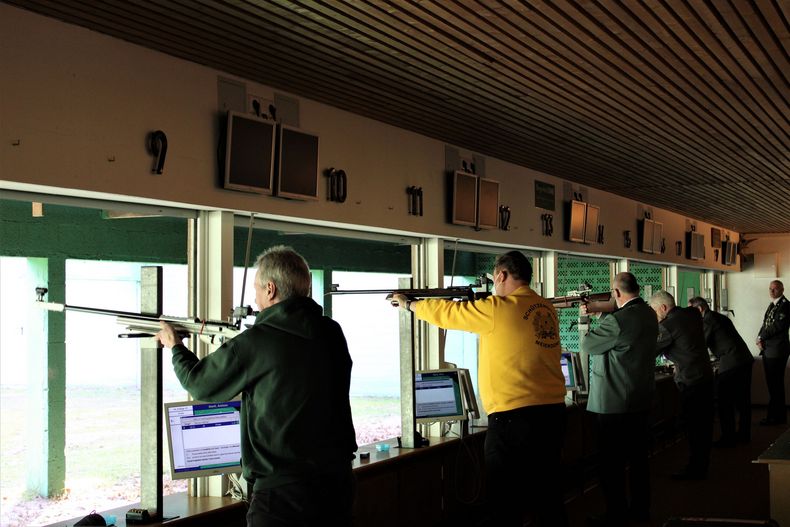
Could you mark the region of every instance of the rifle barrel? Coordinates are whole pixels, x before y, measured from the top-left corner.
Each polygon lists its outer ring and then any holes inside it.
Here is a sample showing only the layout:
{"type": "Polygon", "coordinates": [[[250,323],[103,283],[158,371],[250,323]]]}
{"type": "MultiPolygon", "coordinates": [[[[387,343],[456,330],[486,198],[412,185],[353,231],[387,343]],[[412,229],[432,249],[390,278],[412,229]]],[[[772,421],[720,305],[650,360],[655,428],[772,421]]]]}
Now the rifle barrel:
{"type": "Polygon", "coordinates": [[[153,315],[148,315],[140,313],[130,312],[115,310],[94,308],[49,302],[37,301],[40,306],[45,309],[58,312],[70,311],[94,314],[127,317],[133,317],[142,320],[153,320],[158,321],[160,318],[153,315]]]}

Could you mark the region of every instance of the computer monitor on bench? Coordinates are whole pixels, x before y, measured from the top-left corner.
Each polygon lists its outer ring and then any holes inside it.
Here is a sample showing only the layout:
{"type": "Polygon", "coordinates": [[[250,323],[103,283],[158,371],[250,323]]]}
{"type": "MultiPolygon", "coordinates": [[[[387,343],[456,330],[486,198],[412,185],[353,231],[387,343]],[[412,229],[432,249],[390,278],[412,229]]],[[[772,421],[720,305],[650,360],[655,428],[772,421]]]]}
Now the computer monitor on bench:
{"type": "Polygon", "coordinates": [[[167,435],[172,479],[183,479],[204,476],[241,472],[241,430],[240,423],[241,401],[235,400],[226,402],[212,403],[193,401],[170,403],[165,403],[165,418],[167,422],[167,435]]]}

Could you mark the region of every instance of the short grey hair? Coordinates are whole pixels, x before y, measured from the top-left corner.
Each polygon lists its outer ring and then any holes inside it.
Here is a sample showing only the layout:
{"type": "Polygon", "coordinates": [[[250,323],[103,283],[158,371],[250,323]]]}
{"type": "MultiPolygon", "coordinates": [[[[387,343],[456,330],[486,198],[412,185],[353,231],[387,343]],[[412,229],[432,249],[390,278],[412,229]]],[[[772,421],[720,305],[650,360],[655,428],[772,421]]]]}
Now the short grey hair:
{"type": "Polygon", "coordinates": [[[311,278],[309,268],[304,258],[292,248],[282,245],[269,248],[258,256],[256,262],[258,286],[263,286],[270,281],[274,283],[277,289],[277,294],[281,301],[294,296],[309,296],[311,284],[311,278]]]}
{"type": "Polygon", "coordinates": [[[650,306],[664,305],[671,309],[675,307],[676,305],[674,297],[668,292],[665,290],[660,290],[653,294],[650,299],[650,306]]]}

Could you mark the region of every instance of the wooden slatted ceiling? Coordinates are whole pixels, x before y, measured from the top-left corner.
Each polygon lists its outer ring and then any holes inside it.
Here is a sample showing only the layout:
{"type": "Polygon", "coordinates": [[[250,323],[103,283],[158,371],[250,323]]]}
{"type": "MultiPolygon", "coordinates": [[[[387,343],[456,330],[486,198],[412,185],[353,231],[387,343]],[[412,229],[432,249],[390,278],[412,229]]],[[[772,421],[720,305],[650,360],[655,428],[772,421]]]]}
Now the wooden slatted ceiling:
{"type": "Polygon", "coordinates": [[[790,63],[787,0],[625,0],[587,1],[401,0],[271,0],[105,0],[11,0],[13,4],[420,133],[477,152],[743,232],[790,232],[790,132],[788,106],[790,63]]]}

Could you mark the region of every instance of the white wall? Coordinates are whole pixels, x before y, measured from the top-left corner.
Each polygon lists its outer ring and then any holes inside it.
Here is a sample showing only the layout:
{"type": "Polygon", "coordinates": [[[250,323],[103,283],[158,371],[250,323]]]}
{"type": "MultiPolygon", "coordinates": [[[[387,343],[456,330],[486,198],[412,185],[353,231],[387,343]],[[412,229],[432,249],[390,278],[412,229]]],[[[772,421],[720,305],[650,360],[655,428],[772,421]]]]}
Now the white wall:
{"type": "MultiPolygon", "coordinates": [[[[323,179],[319,202],[300,202],[225,190],[218,185],[216,156],[218,133],[217,81],[222,72],[178,59],[110,37],[2,4],[0,15],[0,188],[102,196],[141,202],[174,203],[203,208],[256,212],[260,215],[316,223],[364,226],[372,230],[396,231],[495,244],[642,259],[689,266],[692,262],[675,254],[675,241],[683,240],[690,221],[684,216],[653,208],[653,218],[664,223],[667,252],[657,258],[637,251],[636,222],[642,207],[639,203],[594,189],[586,189],[587,201],[601,207],[601,221],[605,226],[605,243],[597,246],[564,242],[563,207],[563,180],[499,160],[486,157],[486,176],[501,181],[501,202],[512,207],[511,231],[481,231],[445,223],[444,143],[299,97],[301,127],[320,134],[320,168],[340,167],[348,173],[348,201],[343,204],[328,202],[323,179]],[[534,207],[534,179],[555,184],[557,208],[554,212],[554,237],[542,237],[540,216],[547,211],[534,207]],[[152,157],[145,151],[146,134],[159,128],[167,133],[169,146],[164,175],[151,175],[152,157]],[[425,217],[408,216],[406,186],[424,187],[425,217]],[[623,247],[623,231],[631,231],[632,247],[623,247]]],[[[730,270],[712,259],[709,224],[698,221],[697,230],[706,234],[707,258],[700,266],[730,270]]],[[[247,92],[273,99],[274,89],[246,81],[247,92]]]]}
{"type": "MultiPolygon", "coordinates": [[[[727,281],[730,309],[735,311],[736,316],[732,319],[737,329],[756,357],[760,353],[755,343],[765,311],[770,301],[768,293],[769,282],[777,279],[782,281],[786,289],[785,296],[790,295],[790,234],[777,234],[775,235],[745,235],[744,240],[755,239],[747,244],[746,253],[767,255],[776,253],[777,271],[775,276],[768,276],[764,271],[757,269],[752,258],[743,264],[743,272],[727,274],[727,281]]],[[[762,364],[759,360],[755,364],[753,375],[752,397],[755,404],[766,404],[768,400],[762,364]]],[[[785,376],[786,393],[790,394],[790,371],[785,376]]]]}

